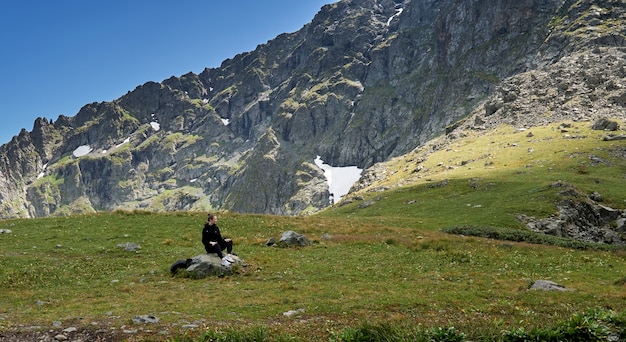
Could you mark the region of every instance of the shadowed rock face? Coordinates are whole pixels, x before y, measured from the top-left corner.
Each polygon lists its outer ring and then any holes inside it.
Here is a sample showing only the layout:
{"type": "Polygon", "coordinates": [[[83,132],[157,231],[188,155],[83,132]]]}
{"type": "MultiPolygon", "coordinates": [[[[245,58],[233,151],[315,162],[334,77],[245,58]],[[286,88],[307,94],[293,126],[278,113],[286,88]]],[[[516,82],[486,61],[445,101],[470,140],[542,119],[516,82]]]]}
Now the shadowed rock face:
{"type": "Polygon", "coordinates": [[[596,86],[585,101],[577,102],[577,111],[549,111],[562,116],[594,114],[595,103],[606,102],[622,108],[626,103],[622,88],[624,57],[618,47],[623,45],[623,9],[609,1],[499,1],[347,0],[324,6],[311,22],[297,32],[281,35],[254,50],[224,61],[220,67],[144,84],[115,101],[87,104],[73,117],[37,118],[31,132],[23,130],[10,142],[0,147],[0,218],[38,217],[119,209],[166,210],[205,210],[224,209],[246,213],[295,214],[314,212],[327,206],[329,194],[322,170],[313,163],[317,155],[332,166],[356,165],[363,169],[407,152],[452,128],[460,120],[474,114],[486,126],[498,120],[516,120],[532,127],[535,108],[558,108],[586,87],[596,86]],[[73,152],[87,145],[91,152],[77,157],[73,152]],[[533,94],[520,93],[532,83],[533,94]],[[584,67],[598,70],[586,74],[584,67]]]}

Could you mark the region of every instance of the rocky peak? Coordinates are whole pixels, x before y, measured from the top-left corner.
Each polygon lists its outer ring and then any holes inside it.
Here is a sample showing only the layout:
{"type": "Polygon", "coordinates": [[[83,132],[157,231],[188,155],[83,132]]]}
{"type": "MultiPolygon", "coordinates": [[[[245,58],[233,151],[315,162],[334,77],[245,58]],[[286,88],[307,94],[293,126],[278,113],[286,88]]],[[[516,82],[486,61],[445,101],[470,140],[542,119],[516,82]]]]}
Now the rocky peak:
{"type": "Polygon", "coordinates": [[[563,116],[574,113],[574,103],[566,100],[577,96],[576,108],[596,108],[595,101],[621,106],[626,102],[621,92],[622,56],[618,46],[622,44],[623,6],[611,1],[562,1],[345,0],[322,7],[311,22],[295,33],[282,34],[253,50],[223,61],[222,66],[157,82],[147,82],[114,101],[88,104],[72,117],[61,116],[54,122],[38,118],[32,132],[25,131],[0,148],[0,217],[33,217],[114,209],[173,210],[202,210],[227,209],[240,212],[295,214],[314,212],[328,206],[328,188],[322,170],[313,163],[317,155],[333,166],[357,165],[362,169],[408,152],[445,132],[447,127],[485,127],[496,118],[534,123],[529,116],[523,117],[519,108],[571,108],[551,111],[563,116]],[[611,74],[595,63],[609,62],[611,74]],[[566,65],[573,61],[582,68],[576,71],[566,65]],[[613,51],[609,58],[597,51],[613,51]],[[537,80],[545,80],[540,86],[531,84],[537,80]],[[592,84],[603,86],[592,91],[592,84]]]}

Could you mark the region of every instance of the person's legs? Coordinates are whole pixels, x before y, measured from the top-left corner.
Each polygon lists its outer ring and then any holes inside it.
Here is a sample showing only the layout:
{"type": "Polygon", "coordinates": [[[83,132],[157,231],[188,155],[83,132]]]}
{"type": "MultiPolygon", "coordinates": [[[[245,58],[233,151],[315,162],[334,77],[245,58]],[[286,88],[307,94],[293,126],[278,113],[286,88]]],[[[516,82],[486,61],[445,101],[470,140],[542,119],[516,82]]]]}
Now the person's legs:
{"type": "Polygon", "coordinates": [[[233,241],[230,239],[225,239],[224,242],[224,246],[223,244],[222,249],[226,249],[228,254],[230,254],[232,253],[233,245],[233,241]]]}
{"type": "Polygon", "coordinates": [[[207,253],[216,253],[221,260],[224,257],[221,246],[217,243],[216,244],[210,245],[205,246],[207,253]]]}

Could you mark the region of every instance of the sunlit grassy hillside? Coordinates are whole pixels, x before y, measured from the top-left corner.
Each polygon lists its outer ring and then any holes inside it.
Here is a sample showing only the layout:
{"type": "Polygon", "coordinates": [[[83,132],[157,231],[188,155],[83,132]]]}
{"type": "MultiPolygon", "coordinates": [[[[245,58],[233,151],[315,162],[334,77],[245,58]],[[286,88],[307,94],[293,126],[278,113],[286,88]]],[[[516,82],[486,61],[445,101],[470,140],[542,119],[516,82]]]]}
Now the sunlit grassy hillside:
{"type": "Polygon", "coordinates": [[[544,217],[555,213],[559,189],[553,186],[557,182],[570,184],[587,195],[597,191],[604,197],[603,204],[618,209],[626,208],[626,140],[603,141],[604,136],[620,133],[592,130],[590,122],[567,122],[524,130],[516,130],[507,125],[488,132],[464,132],[465,137],[452,140],[443,138],[413,152],[384,164],[379,171],[386,175],[383,179],[354,194],[322,216],[386,216],[414,218],[419,226],[431,230],[453,225],[486,225],[522,228],[522,224],[515,218],[517,214],[544,217]]]}
{"type": "Polygon", "coordinates": [[[515,215],[521,214],[543,217],[553,214],[558,194],[551,184],[564,181],[587,193],[596,191],[604,196],[606,206],[625,208],[626,141],[601,141],[606,132],[590,131],[587,123],[575,123],[564,133],[557,125],[518,133],[507,127],[482,135],[472,133],[430,154],[421,150],[387,164],[387,178],[354,195],[351,202],[310,217],[284,217],[219,213],[221,231],[235,240],[235,252],[249,264],[234,276],[196,280],[170,276],[169,267],[174,261],[204,253],[199,235],[207,213],[177,213],[161,214],[120,212],[68,217],[1,221],[0,226],[12,232],[0,235],[0,331],[51,329],[74,326],[111,332],[125,340],[210,340],[207,334],[260,329],[267,332],[267,340],[342,340],[359,326],[387,326],[429,330],[436,327],[453,327],[469,340],[498,341],[506,330],[548,328],[590,309],[626,312],[626,253],[621,250],[572,249],[558,246],[461,236],[442,232],[443,228],[460,225],[523,230],[515,215]],[[306,248],[271,248],[264,244],[271,237],[278,237],[288,229],[305,235],[315,244],[306,248]],[[561,293],[528,290],[533,281],[541,279],[554,281],[570,289],[561,293]],[[137,324],[131,319],[140,315],[153,315],[160,320],[155,324],[137,324]],[[138,251],[126,251],[117,245],[131,242],[142,246],[138,251]]]}

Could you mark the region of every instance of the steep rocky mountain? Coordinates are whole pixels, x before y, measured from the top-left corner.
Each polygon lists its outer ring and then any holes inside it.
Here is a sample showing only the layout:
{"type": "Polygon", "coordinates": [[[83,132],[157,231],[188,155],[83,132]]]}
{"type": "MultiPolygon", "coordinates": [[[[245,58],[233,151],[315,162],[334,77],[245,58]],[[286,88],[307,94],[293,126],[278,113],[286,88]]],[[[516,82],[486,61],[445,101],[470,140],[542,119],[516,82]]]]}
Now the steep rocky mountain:
{"type": "Polygon", "coordinates": [[[0,147],[0,218],[33,217],[121,209],[164,210],[205,210],[222,209],[248,213],[297,214],[314,212],[329,205],[329,193],[323,171],[313,163],[317,155],[333,166],[355,165],[366,169],[423,145],[430,140],[463,125],[484,129],[503,120],[530,127],[563,117],[622,116],[626,104],[624,4],[620,1],[509,0],[345,0],[322,7],[312,21],[297,32],[281,35],[253,50],[224,61],[220,67],[144,84],[112,102],[86,104],[74,117],[60,116],[55,120],[38,118],[31,132],[24,130],[10,142],[0,147]]]}

